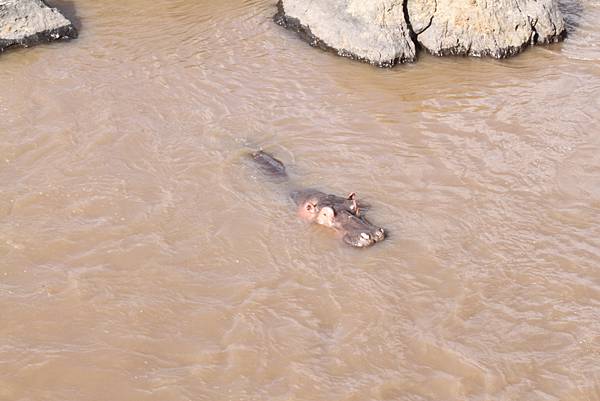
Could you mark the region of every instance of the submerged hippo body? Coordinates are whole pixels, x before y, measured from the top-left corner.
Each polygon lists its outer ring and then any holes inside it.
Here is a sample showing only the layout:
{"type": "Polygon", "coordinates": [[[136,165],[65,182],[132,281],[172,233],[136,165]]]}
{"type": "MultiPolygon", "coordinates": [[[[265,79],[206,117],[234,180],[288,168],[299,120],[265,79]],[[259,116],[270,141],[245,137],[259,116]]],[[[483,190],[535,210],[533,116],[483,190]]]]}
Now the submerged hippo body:
{"type": "MultiPolygon", "coordinates": [[[[302,190],[294,190],[289,194],[298,207],[298,215],[304,220],[334,229],[341,235],[346,244],[356,247],[368,247],[385,238],[385,230],[370,223],[360,212],[367,207],[357,200],[354,193],[344,197],[328,194],[312,189],[304,189],[302,190]]],[[[251,154],[252,158],[261,168],[268,175],[282,179],[287,179],[287,174],[283,163],[262,150],[251,154]]]]}

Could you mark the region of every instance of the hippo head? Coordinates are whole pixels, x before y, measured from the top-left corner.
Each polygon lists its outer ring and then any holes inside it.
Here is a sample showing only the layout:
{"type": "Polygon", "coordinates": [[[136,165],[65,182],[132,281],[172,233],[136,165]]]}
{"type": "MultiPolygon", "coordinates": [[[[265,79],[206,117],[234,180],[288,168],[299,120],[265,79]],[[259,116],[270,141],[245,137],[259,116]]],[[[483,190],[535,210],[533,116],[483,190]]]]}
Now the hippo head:
{"type": "Polygon", "coordinates": [[[372,224],[363,217],[360,212],[366,207],[357,201],[354,192],[346,198],[328,194],[314,190],[304,190],[292,192],[292,198],[298,206],[298,214],[305,220],[329,227],[334,229],[340,233],[345,243],[355,247],[368,247],[385,238],[385,233],[383,229],[372,224]]]}

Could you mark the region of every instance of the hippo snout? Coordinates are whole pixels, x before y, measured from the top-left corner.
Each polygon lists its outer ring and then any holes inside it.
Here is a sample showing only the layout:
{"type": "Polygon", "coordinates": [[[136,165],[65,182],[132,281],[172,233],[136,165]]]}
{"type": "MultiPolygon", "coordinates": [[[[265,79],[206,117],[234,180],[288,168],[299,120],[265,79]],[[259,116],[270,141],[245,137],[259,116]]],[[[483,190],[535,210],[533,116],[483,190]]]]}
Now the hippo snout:
{"type": "MultiPolygon", "coordinates": [[[[362,248],[371,246],[385,238],[385,231],[381,228],[373,226],[366,230],[363,230],[347,232],[343,237],[345,243],[354,247],[362,248]]],[[[371,223],[365,223],[369,225],[371,223]]]]}

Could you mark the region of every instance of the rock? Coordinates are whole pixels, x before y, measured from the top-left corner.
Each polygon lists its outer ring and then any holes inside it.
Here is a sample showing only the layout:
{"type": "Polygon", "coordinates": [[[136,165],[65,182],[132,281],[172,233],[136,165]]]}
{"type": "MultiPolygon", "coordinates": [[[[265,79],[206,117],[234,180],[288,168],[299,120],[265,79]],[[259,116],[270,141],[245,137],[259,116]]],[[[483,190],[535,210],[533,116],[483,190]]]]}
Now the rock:
{"type": "Polygon", "coordinates": [[[277,13],[274,18],[275,22],[298,33],[313,46],[335,51],[340,55],[367,62],[381,67],[390,67],[399,62],[410,62],[416,59],[416,48],[421,47],[435,55],[454,55],[487,56],[503,58],[517,54],[529,45],[560,41],[565,36],[565,24],[556,0],[308,0],[279,0],[277,13]]]}
{"type": "Polygon", "coordinates": [[[27,47],[36,43],[62,39],[69,39],[77,37],[77,31],[70,21],[63,16],[57,9],[48,7],[42,0],[0,0],[0,53],[8,48],[18,46],[27,47]]]}
{"type": "Polygon", "coordinates": [[[408,15],[417,40],[420,45],[434,55],[451,55],[490,56],[496,58],[503,58],[517,54],[530,44],[558,42],[564,36],[565,30],[564,19],[555,1],[547,0],[407,0],[408,15]]]}
{"type": "Polygon", "coordinates": [[[382,67],[390,67],[399,62],[415,61],[416,52],[414,43],[410,37],[410,31],[404,17],[403,0],[339,0],[335,1],[319,0],[314,1],[298,0],[279,0],[277,13],[274,18],[276,23],[297,32],[312,46],[334,51],[339,55],[367,62],[382,67]]]}

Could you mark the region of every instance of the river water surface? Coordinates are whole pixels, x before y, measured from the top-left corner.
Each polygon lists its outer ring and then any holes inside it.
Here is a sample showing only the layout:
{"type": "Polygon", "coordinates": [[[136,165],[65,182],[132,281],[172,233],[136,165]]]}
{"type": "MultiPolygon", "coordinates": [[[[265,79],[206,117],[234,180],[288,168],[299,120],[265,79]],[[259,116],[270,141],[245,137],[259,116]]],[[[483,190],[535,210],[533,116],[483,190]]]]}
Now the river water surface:
{"type": "Polygon", "coordinates": [[[265,400],[436,400],[600,400],[600,1],[588,0],[563,4],[571,34],[563,44],[532,49],[508,61],[421,56],[419,63],[381,70],[314,49],[273,23],[274,1],[77,0],[57,2],[81,27],[80,39],[0,54],[0,400],[265,400]],[[346,247],[327,230],[298,222],[286,193],[291,186],[313,187],[341,195],[354,191],[372,205],[369,219],[389,230],[389,239],[365,251],[346,247]],[[291,180],[289,187],[259,175],[245,155],[253,149],[264,148],[286,162],[291,180]]]}

